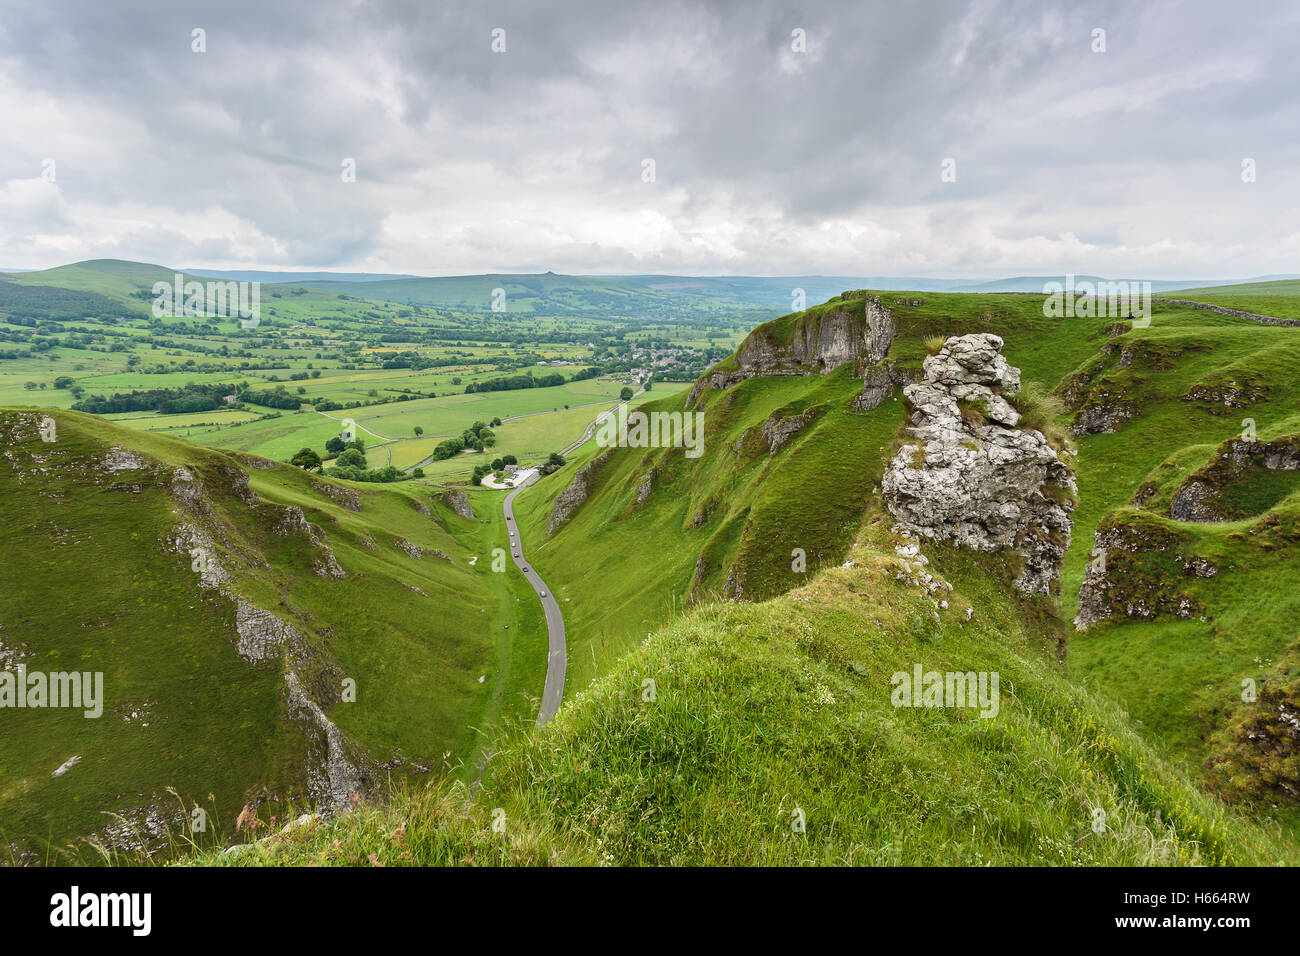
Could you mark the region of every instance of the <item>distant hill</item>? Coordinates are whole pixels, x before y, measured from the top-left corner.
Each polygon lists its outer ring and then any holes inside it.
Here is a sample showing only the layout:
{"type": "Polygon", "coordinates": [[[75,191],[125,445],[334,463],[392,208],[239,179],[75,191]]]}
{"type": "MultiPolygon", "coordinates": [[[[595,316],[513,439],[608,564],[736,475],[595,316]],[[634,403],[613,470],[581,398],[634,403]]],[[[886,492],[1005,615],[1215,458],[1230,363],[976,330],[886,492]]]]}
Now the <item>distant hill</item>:
{"type": "MultiPolygon", "coordinates": [[[[1065,282],[1065,276],[1033,275],[991,279],[871,276],[780,276],[566,275],[555,273],[502,273],[460,276],[422,276],[316,271],[174,269],[160,265],[100,258],[44,270],[0,274],[0,283],[65,289],[107,296],[131,312],[142,311],[138,293],[159,281],[170,281],[178,270],[193,278],[244,281],[312,289],[325,294],[344,294],[363,299],[454,310],[462,312],[656,319],[720,316],[760,319],[788,314],[851,289],[931,292],[1040,293],[1048,282],[1065,282]]],[[[1300,289],[1300,276],[1264,276],[1243,283],[1232,280],[1150,280],[1154,294],[1181,291],[1202,292],[1229,286],[1238,294],[1289,294],[1286,289],[1300,289]]],[[[1102,281],[1105,277],[1081,273],[1074,281],[1102,281]]]]}
{"type": "Polygon", "coordinates": [[[1262,279],[1252,281],[1181,289],[1189,298],[1198,295],[1262,295],[1293,296],[1300,295],[1300,277],[1288,277],[1288,278],[1268,280],[1262,279]]]}
{"type": "Polygon", "coordinates": [[[270,284],[301,284],[307,282],[329,281],[334,282],[368,282],[419,278],[418,276],[407,274],[361,273],[318,271],[221,270],[199,269],[183,269],[185,273],[198,277],[242,281],[258,281],[270,284]]]}

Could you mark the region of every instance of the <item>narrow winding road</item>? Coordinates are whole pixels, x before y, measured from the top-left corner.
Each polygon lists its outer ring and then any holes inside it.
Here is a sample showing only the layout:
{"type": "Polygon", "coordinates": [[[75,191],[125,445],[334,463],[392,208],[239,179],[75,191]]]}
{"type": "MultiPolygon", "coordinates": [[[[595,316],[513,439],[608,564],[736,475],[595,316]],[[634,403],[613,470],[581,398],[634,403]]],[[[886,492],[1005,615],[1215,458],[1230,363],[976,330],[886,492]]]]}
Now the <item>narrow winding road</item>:
{"type": "MultiPolygon", "coordinates": [[[[545,724],[555,716],[562,701],[567,662],[567,648],[565,630],[562,614],[556,598],[527,560],[522,543],[522,538],[513,514],[513,502],[516,496],[541,476],[536,473],[505,497],[503,504],[512,560],[538,596],[544,611],[548,632],[547,668],[542,698],[536,723],[540,725],[545,724]]],[[[565,455],[588,440],[601,420],[607,415],[616,413],[618,407],[627,404],[627,400],[618,402],[615,408],[599,416],[588,425],[581,437],[560,452],[565,455]]],[[[642,394],[644,388],[639,388],[633,397],[642,394]]]]}
{"type": "Polygon", "coordinates": [[[540,576],[527,561],[513,512],[513,499],[539,477],[535,475],[522,485],[509,493],[504,500],[503,507],[510,544],[510,553],[515,564],[539,597],[544,611],[548,632],[548,652],[546,678],[540,707],[536,723],[540,725],[547,723],[558,711],[563,695],[567,658],[564,622],[558,603],[540,576]]]}

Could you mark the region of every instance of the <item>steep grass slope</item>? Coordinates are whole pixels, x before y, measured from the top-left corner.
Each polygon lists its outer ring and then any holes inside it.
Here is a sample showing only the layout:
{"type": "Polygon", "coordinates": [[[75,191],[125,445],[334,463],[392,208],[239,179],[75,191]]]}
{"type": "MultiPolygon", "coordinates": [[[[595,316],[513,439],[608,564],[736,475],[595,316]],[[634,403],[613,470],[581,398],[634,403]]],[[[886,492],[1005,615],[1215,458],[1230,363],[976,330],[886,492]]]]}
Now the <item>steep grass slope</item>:
{"type": "Polygon", "coordinates": [[[207,839],[226,839],[242,807],[332,806],[428,771],[474,774],[484,731],[497,719],[528,708],[544,674],[545,635],[526,591],[473,556],[487,553],[502,533],[495,507],[463,519],[427,490],[330,483],[285,466],[127,429],[81,413],[2,410],[0,419],[0,654],[0,670],[103,672],[103,715],[86,719],[80,709],[4,709],[0,761],[0,843],[8,859],[28,862],[86,856],[85,837],[112,849],[152,849],[197,805],[208,817],[207,839]]]}
{"type": "MultiPolygon", "coordinates": [[[[804,546],[811,568],[842,561],[854,518],[870,502],[904,413],[896,394],[865,412],[853,404],[863,384],[849,365],[830,373],[757,377],[699,393],[707,433],[704,455],[691,461],[678,450],[617,449],[588,475],[586,499],[534,555],[540,569],[571,602],[570,638],[578,679],[601,671],[677,610],[706,595],[736,596],[728,580],[754,581],[750,597],[764,598],[799,584],[790,553],[804,546]],[[746,456],[742,435],[812,409],[811,421],[777,452],[746,456]]],[[[916,374],[929,338],[987,330],[1004,337],[1007,360],[1021,368],[1024,380],[1055,391],[1065,407],[1052,425],[1072,431],[1079,493],[1072,544],[1062,571],[1061,617],[1076,617],[1096,531],[1107,532],[1137,508],[1159,525],[1181,525],[1168,512],[1173,491],[1212,459],[1221,443],[1253,426],[1262,442],[1299,432],[1293,413],[1300,396],[1300,330],[1158,303],[1146,329],[1109,317],[1047,318],[1039,296],[879,295],[899,329],[881,366],[897,382],[916,374]]],[[[1300,571],[1300,553],[1294,546],[1296,471],[1257,469],[1226,482],[1224,495],[1237,521],[1178,528],[1164,563],[1137,577],[1138,555],[1115,555],[1119,575],[1134,570],[1133,581],[1115,591],[1116,600],[1142,585],[1160,592],[1069,638],[1070,672],[1123,703],[1170,754],[1204,782],[1228,746],[1218,736],[1277,700],[1241,701],[1242,681],[1284,683],[1300,632],[1300,600],[1286,583],[1300,571]],[[1213,556],[1214,576],[1198,578],[1191,557],[1213,556]]],[[[518,508],[533,539],[545,539],[556,499],[578,469],[600,456],[590,448],[518,508]]],[[[750,336],[779,344],[797,339],[796,326],[843,307],[841,299],[763,326],[750,336]]],[[[683,409],[681,400],[653,405],[660,410],[683,409]]],[[[1269,799],[1295,800],[1267,785],[1269,799]]],[[[736,357],[717,366],[729,376],[736,357]]],[[[1294,744],[1283,761],[1295,768],[1294,744]]]]}
{"type": "Polygon", "coordinates": [[[823,570],[789,593],[763,603],[706,602],[651,636],[563,706],[555,722],[533,733],[522,729],[501,744],[483,790],[471,798],[456,784],[407,791],[385,804],[362,804],[353,814],[261,841],[240,854],[201,854],[198,862],[244,865],[556,864],[765,865],[835,864],[1050,865],[1277,864],[1300,860],[1296,844],[1201,792],[1146,744],[1120,709],[1071,683],[1054,657],[1049,601],[1014,598],[1009,569],[998,562],[936,546],[929,570],[951,585],[946,608],[915,584],[916,563],[897,556],[887,517],[870,507],[849,567],[823,570]],[[911,675],[918,665],[926,671],[998,672],[1000,685],[997,716],[981,717],[977,708],[893,707],[894,674],[911,675]]]}

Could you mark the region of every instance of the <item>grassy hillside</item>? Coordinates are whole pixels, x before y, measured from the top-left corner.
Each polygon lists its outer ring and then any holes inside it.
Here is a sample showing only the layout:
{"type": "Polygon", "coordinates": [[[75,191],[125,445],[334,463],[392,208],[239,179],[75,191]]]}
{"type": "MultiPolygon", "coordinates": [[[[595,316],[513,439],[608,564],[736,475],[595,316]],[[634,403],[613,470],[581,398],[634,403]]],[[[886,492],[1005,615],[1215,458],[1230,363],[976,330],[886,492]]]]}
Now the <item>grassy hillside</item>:
{"type": "Polygon", "coordinates": [[[483,495],[472,521],[455,515],[430,489],[326,482],[293,469],[115,425],[89,415],[55,411],[56,441],[44,442],[36,430],[41,414],[3,409],[0,419],[6,453],[0,460],[0,518],[7,531],[0,544],[0,640],[7,670],[20,661],[31,671],[103,671],[105,704],[99,720],[68,710],[6,710],[6,747],[0,755],[0,843],[8,859],[28,861],[86,857],[85,837],[115,847],[156,846],[163,826],[198,804],[214,822],[208,838],[226,838],[245,803],[274,808],[311,802],[308,784],[321,763],[319,734],[287,701],[285,671],[291,670],[341,732],[365,793],[429,772],[474,775],[486,728],[515,712],[531,716],[545,667],[545,630],[530,591],[513,575],[491,573],[490,560],[468,561],[506,540],[498,509],[483,495]],[[248,660],[239,628],[243,604],[271,616],[300,635],[265,660],[248,660]],[[190,548],[201,538],[229,579],[205,588],[190,548]],[[343,700],[346,679],[355,680],[356,702],[343,700]],[[72,757],[80,759],[58,777],[52,773],[72,757]]]}
{"type": "MultiPolygon", "coordinates": [[[[676,453],[619,449],[595,473],[587,503],[535,553],[534,561],[569,604],[571,665],[580,679],[598,673],[703,592],[719,594],[732,567],[756,582],[755,597],[775,594],[799,583],[790,569],[792,547],[805,546],[811,567],[842,562],[851,536],[844,519],[874,500],[876,483],[903,415],[897,400],[865,413],[845,407],[861,385],[846,366],[830,376],[756,378],[701,397],[707,423],[706,455],[693,462],[676,453]],[[735,450],[739,438],[771,415],[825,405],[826,412],[775,456],[749,457],[735,450]],[[655,467],[654,488],[640,505],[636,491],[655,467]]],[[[902,371],[919,366],[928,337],[989,330],[1004,337],[1007,360],[1022,368],[1024,379],[1057,391],[1067,406],[1057,425],[1067,427],[1086,414],[1115,415],[1114,431],[1076,435],[1079,500],[1072,543],[1062,574],[1060,618],[1074,618],[1095,530],[1125,514],[1154,477],[1176,488],[1252,417],[1263,440],[1297,431],[1294,415],[1300,382],[1294,368],[1298,330],[1158,304],[1149,328],[1132,330],[1111,318],[1048,319],[1034,297],[942,295],[895,297],[885,295],[900,329],[888,356],[902,371]]],[[[1181,565],[1160,570],[1171,590],[1194,596],[1201,611],[1187,620],[1168,613],[1150,619],[1121,614],[1069,639],[1070,673],[1123,703],[1168,753],[1207,783],[1205,765],[1224,749],[1217,736],[1242,715],[1241,680],[1263,681],[1299,637],[1300,605],[1283,583],[1300,570],[1300,555],[1264,528],[1292,528],[1297,502],[1295,472],[1257,475],[1227,493],[1258,504],[1248,520],[1180,529],[1185,555],[1215,554],[1216,576],[1190,579],[1181,565]]],[[[553,500],[564,484],[551,484],[516,507],[533,539],[544,539],[553,500]]],[[[753,334],[780,341],[799,315],[771,322],[753,334]]],[[[1170,524],[1166,500],[1145,503],[1153,519],[1170,524]]],[[[596,453],[589,448],[559,474],[570,476],[596,453]]],[[[680,399],[647,407],[682,408],[680,399]]]]}
{"type": "Polygon", "coordinates": [[[1185,299],[1285,319],[1300,319],[1300,279],[1285,279],[1281,280],[1240,283],[1226,285],[1178,290],[1167,294],[1170,298],[1185,299]]]}
{"type": "Polygon", "coordinates": [[[656,632],[565,705],[553,723],[533,733],[522,728],[501,744],[482,791],[470,799],[457,784],[416,789],[335,820],[274,837],[239,855],[199,854],[198,862],[243,865],[487,865],[491,864],[678,865],[1104,865],[1295,864],[1300,848],[1270,825],[1257,824],[1201,792],[1143,741],[1120,709],[1069,681],[1044,638],[1045,608],[1012,598],[1007,568],[938,548],[931,566],[953,585],[946,611],[908,582],[880,514],[870,508],[848,568],[826,569],[784,596],[759,604],[705,603],[656,632]],[[924,669],[999,672],[1001,708],[993,719],[964,708],[894,708],[890,699],[892,674],[924,669]]]}

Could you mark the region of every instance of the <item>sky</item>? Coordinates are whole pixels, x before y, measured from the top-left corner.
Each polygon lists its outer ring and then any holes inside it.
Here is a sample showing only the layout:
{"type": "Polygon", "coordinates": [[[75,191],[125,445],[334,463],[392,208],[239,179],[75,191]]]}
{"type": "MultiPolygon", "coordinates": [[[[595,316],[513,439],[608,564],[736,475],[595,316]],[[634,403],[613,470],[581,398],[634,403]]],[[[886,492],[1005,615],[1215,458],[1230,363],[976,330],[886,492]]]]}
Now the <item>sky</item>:
{"type": "Polygon", "coordinates": [[[443,275],[512,272],[991,277],[1066,273],[1213,279],[1300,272],[1300,4],[1267,2],[779,2],[342,2],[302,0],[143,3],[0,0],[0,267],[38,269],[89,258],[129,258],[173,267],[303,269],[443,275]]]}

